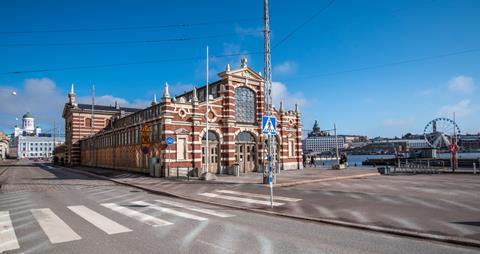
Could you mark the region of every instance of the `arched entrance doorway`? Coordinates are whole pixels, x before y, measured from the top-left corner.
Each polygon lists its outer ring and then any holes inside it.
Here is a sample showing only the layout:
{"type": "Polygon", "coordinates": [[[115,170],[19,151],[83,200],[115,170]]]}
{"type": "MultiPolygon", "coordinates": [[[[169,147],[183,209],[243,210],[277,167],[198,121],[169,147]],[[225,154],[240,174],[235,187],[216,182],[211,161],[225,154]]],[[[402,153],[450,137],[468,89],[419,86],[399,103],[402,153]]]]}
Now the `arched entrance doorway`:
{"type": "Polygon", "coordinates": [[[240,172],[246,173],[247,172],[251,172],[256,169],[257,155],[257,150],[255,138],[250,132],[244,132],[239,133],[236,137],[235,157],[236,161],[240,166],[240,172]]]}
{"type": "MultiPolygon", "coordinates": [[[[211,173],[219,173],[219,166],[220,162],[219,151],[219,139],[217,134],[213,131],[208,131],[208,150],[209,148],[208,156],[209,158],[208,163],[208,167],[207,171],[211,173]]],[[[206,146],[207,136],[205,133],[202,139],[202,167],[205,167],[206,163],[206,146]]]]}

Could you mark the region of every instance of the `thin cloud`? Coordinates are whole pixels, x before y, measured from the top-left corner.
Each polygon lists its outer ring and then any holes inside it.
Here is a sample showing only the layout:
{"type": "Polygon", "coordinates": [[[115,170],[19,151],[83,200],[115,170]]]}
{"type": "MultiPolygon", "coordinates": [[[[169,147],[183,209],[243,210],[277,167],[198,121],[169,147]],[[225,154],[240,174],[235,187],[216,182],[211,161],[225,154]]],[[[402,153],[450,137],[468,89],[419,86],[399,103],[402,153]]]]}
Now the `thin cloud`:
{"type": "Polygon", "coordinates": [[[392,118],[386,119],[383,121],[383,125],[388,127],[392,127],[405,126],[413,124],[415,121],[416,120],[412,117],[408,117],[410,118],[392,118]]]}
{"type": "Polygon", "coordinates": [[[244,37],[251,36],[257,38],[262,38],[263,36],[262,29],[264,28],[260,27],[256,28],[251,27],[245,28],[238,25],[235,27],[235,31],[239,36],[244,37]]]}
{"type": "Polygon", "coordinates": [[[63,106],[67,99],[66,94],[64,94],[58,90],[54,81],[48,78],[39,78],[37,79],[25,79],[23,83],[23,87],[19,88],[16,96],[11,96],[12,87],[6,86],[0,86],[0,127],[7,129],[12,129],[14,125],[19,123],[23,114],[29,112],[34,116],[36,121],[35,124],[41,126],[52,126],[54,121],[59,125],[63,124],[62,114],[63,106]],[[19,119],[18,121],[14,120],[17,118],[19,119]]]}
{"type": "Polygon", "coordinates": [[[287,75],[292,74],[296,72],[298,68],[298,64],[296,62],[292,61],[284,61],[284,62],[275,66],[274,66],[273,70],[274,74],[283,75],[287,75]]]}
{"type": "Polygon", "coordinates": [[[461,93],[465,94],[469,94],[475,90],[475,88],[474,81],[472,77],[466,76],[461,75],[453,78],[448,82],[448,89],[453,92],[461,93]]]}
{"type": "MultiPolygon", "coordinates": [[[[96,96],[95,99],[95,104],[97,105],[114,106],[116,101],[117,102],[119,106],[123,107],[140,108],[144,108],[148,107],[151,103],[152,101],[148,100],[145,100],[137,99],[131,102],[124,98],[118,97],[116,97],[112,95],[102,95],[100,96],[96,96]]],[[[78,102],[80,103],[91,104],[92,100],[91,96],[81,96],[83,97],[78,97],[78,102]]]]}
{"type": "Polygon", "coordinates": [[[280,82],[272,82],[272,101],[274,106],[278,107],[280,103],[280,101],[283,101],[284,106],[284,110],[293,110],[296,103],[300,108],[303,107],[307,106],[307,100],[302,92],[295,92],[293,93],[289,91],[286,85],[280,82]]]}
{"type": "Polygon", "coordinates": [[[462,100],[455,104],[451,105],[446,105],[440,108],[437,113],[437,116],[449,117],[453,116],[454,112],[457,117],[468,117],[474,114],[475,110],[475,109],[472,105],[470,100],[466,99],[462,100]]]}

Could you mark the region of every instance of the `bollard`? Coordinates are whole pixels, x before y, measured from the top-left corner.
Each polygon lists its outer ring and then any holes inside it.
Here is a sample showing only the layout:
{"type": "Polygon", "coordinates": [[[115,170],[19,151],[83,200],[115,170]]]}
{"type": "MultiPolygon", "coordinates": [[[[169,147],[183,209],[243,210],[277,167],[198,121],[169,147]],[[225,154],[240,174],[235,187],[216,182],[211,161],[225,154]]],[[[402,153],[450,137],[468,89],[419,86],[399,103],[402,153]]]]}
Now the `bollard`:
{"type": "Polygon", "coordinates": [[[476,163],[473,163],[473,169],[475,175],[476,173],[476,163]]]}
{"type": "Polygon", "coordinates": [[[187,181],[189,181],[190,169],[188,166],[187,171],[187,181]]]}
{"type": "Polygon", "coordinates": [[[179,176],[179,168],[177,166],[177,172],[176,177],[178,180],[179,176]]]}

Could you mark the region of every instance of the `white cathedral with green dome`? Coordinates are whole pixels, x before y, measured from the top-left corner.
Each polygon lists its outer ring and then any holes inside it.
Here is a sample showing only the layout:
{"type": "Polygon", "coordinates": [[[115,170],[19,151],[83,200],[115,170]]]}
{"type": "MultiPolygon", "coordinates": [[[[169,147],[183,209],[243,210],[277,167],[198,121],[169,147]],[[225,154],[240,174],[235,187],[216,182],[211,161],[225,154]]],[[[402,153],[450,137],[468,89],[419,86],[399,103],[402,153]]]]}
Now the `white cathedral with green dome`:
{"type": "Polygon", "coordinates": [[[38,136],[41,132],[41,128],[37,127],[35,127],[35,121],[34,117],[29,113],[31,112],[28,112],[23,115],[22,122],[22,128],[21,128],[17,125],[14,130],[14,137],[21,136],[19,135],[38,136]]]}

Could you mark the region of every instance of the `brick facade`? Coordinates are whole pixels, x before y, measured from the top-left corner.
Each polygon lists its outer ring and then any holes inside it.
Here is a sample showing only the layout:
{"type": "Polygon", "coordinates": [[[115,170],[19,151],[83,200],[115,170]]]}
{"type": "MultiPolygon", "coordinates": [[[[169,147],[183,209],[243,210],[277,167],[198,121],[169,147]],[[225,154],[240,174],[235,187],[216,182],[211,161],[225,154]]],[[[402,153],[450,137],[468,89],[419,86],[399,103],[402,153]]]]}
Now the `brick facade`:
{"type": "MultiPolygon", "coordinates": [[[[169,96],[168,85],[166,85],[162,101],[142,110],[133,112],[125,117],[107,113],[94,122],[99,129],[95,129],[96,134],[74,142],[89,130],[78,129],[79,135],[66,131],[67,144],[72,143],[71,155],[79,153],[79,163],[83,165],[148,172],[156,166],[168,175],[176,174],[177,169],[184,175],[188,169],[207,170],[213,173],[225,173],[239,163],[241,172],[262,171],[266,162],[265,137],[261,133],[261,118],[264,113],[264,79],[246,65],[236,70],[229,70],[219,73],[220,80],[209,84],[209,109],[206,105],[205,86],[173,98],[169,96]],[[142,127],[149,126],[148,138],[149,142],[147,154],[142,151],[142,127]],[[102,129],[101,123],[103,116],[112,118],[112,125],[102,129]],[[206,140],[207,136],[209,140],[209,168],[205,169],[206,159],[206,140]],[[205,117],[207,110],[209,118],[209,135],[206,136],[205,117]],[[173,137],[176,143],[168,146],[165,142],[167,137],[173,137]]],[[[284,112],[283,106],[271,113],[277,116],[278,131],[276,149],[278,151],[277,164],[280,169],[302,169],[301,116],[297,109],[284,112]]],[[[70,107],[63,113],[67,124],[78,124],[83,115],[70,107]]]]}

